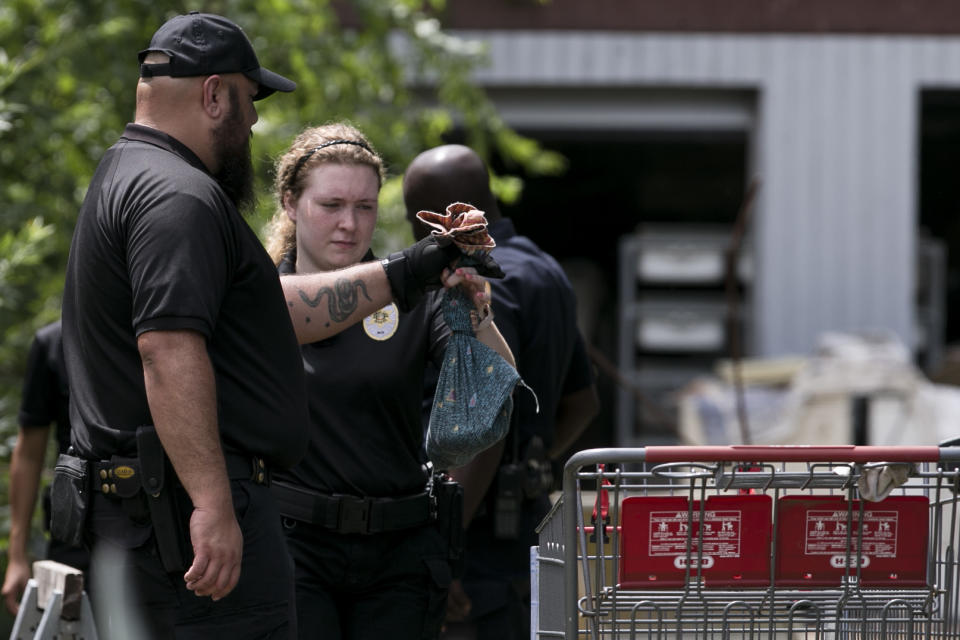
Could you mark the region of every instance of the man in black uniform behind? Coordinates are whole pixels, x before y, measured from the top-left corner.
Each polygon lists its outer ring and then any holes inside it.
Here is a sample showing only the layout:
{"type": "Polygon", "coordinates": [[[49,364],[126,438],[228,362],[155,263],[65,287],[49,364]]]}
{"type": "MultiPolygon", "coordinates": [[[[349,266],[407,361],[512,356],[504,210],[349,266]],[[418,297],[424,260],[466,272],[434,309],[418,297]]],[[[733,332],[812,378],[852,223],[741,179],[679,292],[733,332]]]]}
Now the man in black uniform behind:
{"type": "MultiPolygon", "coordinates": [[[[86,469],[95,478],[88,516],[73,512],[94,552],[93,577],[105,582],[98,559],[104,550],[114,550],[129,582],[109,593],[93,584],[101,637],[126,637],[113,598],[128,594],[142,634],[166,638],[284,638],[292,636],[292,577],[278,513],[267,487],[270,468],[293,465],[305,448],[307,416],[303,372],[298,345],[329,337],[394,300],[408,306],[416,302],[457,254],[456,248],[422,242],[381,262],[364,263],[335,273],[278,278],[270,258],[239,212],[251,199],[250,131],[257,118],[254,101],[296,87],[291,81],[261,67],[247,37],[237,25],[218,15],[191,13],[165,22],[141,55],[135,120],[100,162],[80,211],[69,257],[63,308],[64,350],[71,387],[71,415],[74,471],[86,469]],[[176,477],[157,464],[160,443],[176,477]]],[[[58,514],[57,481],[74,473],[55,476],[54,513],[58,514]]]]}
{"type": "Polygon", "coordinates": [[[535,527],[549,511],[549,464],[569,448],[596,414],[599,407],[591,369],[582,337],[576,325],[575,300],[571,285],[557,262],[528,238],[516,234],[512,221],[502,216],[490,188],[487,167],[476,153],[463,145],[444,145],[419,154],[405,172],[403,186],[407,215],[417,238],[429,232],[415,217],[419,210],[443,211],[450,202],[464,201],[485,212],[496,247],[490,253],[507,275],[502,280],[490,280],[495,320],[515,357],[518,372],[536,394],[540,406],[528,393],[515,396],[514,421],[502,447],[491,447],[465,467],[450,472],[464,487],[464,523],[469,523],[465,544],[465,567],[461,586],[454,581],[449,594],[446,638],[472,638],[498,640],[529,638],[529,548],[536,543],[535,527]]]}
{"type": "MultiPolygon", "coordinates": [[[[57,320],[42,327],[36,331],[28,356],[18,417],[19,427],[17,442],[11,457],[9,491],[10,513],[10,534],[7,551],[8,561],[3,587],[3,596],[8,610],[15,614],[31,573],[27,551],[32,517],[45,461],[51,423],[54,427],[58,453],[65,453],[70,444],[69,403],[69,390],[63,358],[61,330],[61,321],[57,320]]],[[[47,544],[46,558],[83,570],[87,569],[89,557],[85,550],[51,539],[47,544]]],[[[49,528],[49,493],[45,490],[42,497],[45,527],[49,528]]]]}

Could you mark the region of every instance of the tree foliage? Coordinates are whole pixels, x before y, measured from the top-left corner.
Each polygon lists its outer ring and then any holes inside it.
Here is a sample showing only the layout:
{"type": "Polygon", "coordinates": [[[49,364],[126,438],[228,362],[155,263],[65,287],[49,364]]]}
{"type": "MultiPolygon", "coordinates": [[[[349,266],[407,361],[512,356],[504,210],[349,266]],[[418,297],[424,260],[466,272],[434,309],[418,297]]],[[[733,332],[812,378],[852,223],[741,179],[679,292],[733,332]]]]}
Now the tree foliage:
{"type": "MultiPolygon", "coordinates": [[[[4,0],[0,5],[0,332],[0,454],[5,458],[16,432],[15,418],[26,351],[35,328],[57,317],[65,264],[76,213],[98,160],[133,117],[137,68],[136,53],[147,45],[154,30],[168,18],[193,9],[223,14],[240,24],[251,38],[262,64],[298,81],[297,92],[274,96],[258,104],[260,121],[255,128],[253,153],[257,164],[259,203],[253,225],[258,229],[275,209],[270,190],[272,162],[302,127],[345,118],[363,130],[386,158],[393,176],[382,192],[381,221],[374,244],[382,251],[410,241],[400,206],[398,180],[404,166],[417,152],[441,142],[454,129],[486,158],[494,151],[530,173],[559,170],[563,161],[505,126],[483,91],[470,81],[471,70],[484,61],[483,46],[445,34],[435,16],[442,15],[445,0],[355,0],[349,3],[326,0],[223,0],[170,2],[150,0],[4,0]]],[[[505,175],[494,180],[506,198],[517,194],[517,180],[505,175]]]]}

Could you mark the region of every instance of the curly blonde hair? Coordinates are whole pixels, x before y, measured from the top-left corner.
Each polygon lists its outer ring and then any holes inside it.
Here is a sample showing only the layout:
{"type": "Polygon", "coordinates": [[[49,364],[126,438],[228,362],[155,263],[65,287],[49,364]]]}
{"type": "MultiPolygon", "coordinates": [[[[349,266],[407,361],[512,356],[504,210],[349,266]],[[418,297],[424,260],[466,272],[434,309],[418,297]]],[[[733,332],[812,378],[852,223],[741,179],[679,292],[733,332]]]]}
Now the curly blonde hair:
{"type": "Polygon", "coordinates": [[[363,134],[352,125],[342,122],[336,122],[306,129],[295,138],[286,152],[280,156],[275,165],[274,192],[278,207],[267,227],[266,250],[275,264],[279,264],[285,256],[294,250],[296,245],[296,224],[287,216],[284,206],[284,197],[288,194],[295,200],[301,196],[305,187],[306,177],[313,168],[325,163],[363,165],[372,167],[378,176],[378,189],[385,181],[385,170],[383,160],[363,134]]]}

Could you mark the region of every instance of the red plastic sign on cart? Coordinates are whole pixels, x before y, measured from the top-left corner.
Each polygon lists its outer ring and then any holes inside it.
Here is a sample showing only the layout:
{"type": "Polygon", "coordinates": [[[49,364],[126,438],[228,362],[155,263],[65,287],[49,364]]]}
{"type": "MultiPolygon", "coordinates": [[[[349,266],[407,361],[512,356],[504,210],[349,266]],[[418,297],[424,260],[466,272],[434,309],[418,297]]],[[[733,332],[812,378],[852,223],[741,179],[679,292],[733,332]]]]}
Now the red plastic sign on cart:
{"type": "Polygon", "coordinates": [[[859,581],[863,587],[926,587],[929,500],[922,496],[893,496],[877,503],[865,502],[861,528],[860,501],[850,503],[839,496],[783,496],[778,502],[778,521],[776,571],[776,583],[783,586],[839,586],[844,575],[857,577],[859,563],[859,581]]]}
{"type": "Polygon", "coordinates": [[[682,497],[631,497],[623,500],[621,518],[621,550],[619,570],[619,583],[622,588],[675,588],[684,587],[688,564],[692,581],[701,574],[706,587],[755,587],[769,585],[769,553],[771,538],[771,497],[764,495],[738,495],[734,496],[710,496],[705,501],[702,525],[699,500],[692,503],[692,519],[689,499],[682,497]],[[702,528],[702,553],[699,551],[702,528]]]}

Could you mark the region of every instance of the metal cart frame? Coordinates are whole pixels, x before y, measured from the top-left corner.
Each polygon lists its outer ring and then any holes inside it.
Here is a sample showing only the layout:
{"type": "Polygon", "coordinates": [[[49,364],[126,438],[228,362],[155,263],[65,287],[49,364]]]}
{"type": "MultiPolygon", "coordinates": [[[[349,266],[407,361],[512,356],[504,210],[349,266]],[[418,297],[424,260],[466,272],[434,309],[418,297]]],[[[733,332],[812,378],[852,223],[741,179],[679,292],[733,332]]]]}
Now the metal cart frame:
{"type": "Polygon", "coordinates": [[[958,559],[960,504],[960,447],[784,446],[725,446],[705,447],[659,446],[644,448],[610,448],[581,451],[570,458],[564,469],[562,498],[541,525],[536,575],[539,612],[532,624],[535,638],[730,638],[914,638],[960,639],[960,563],[958,559]],[[641,494],[653,488],[690,496],[691,515],[703,517],[704,496],[725,493],[771,495],[774,508],[771,517],[774,543],[770,552],[768,585],[739,589],[711,589],[703,585],[702,532],[699,546],[687,541],[684,586],[677,588],[622,588],[618,583],[621,505],[625,496],[641,494]],[[863,505],[856,482],[870,469],[897,463],[911,464],[912,474],[892,495],[921,495],[929,499],[929,540],[925,585],[905,587],[868,588],[860,583],[863,505]],[[778,583],[775,567],[777,560],[778,499],[790,495],[836,496],[860,505],[860,515],[848,535],[843,581],[839,586],[799,588],[778,583]],[[584,512],[583,490],[592,482],[596,489],[594,515],[602,510],[601,495],[609,493],[609,520],[604,522],[602,513],[593,527],[584,512]],[[562,599],[556,585],[562,570],[562,599]]]}

